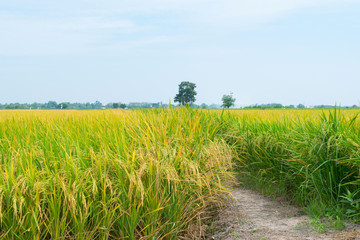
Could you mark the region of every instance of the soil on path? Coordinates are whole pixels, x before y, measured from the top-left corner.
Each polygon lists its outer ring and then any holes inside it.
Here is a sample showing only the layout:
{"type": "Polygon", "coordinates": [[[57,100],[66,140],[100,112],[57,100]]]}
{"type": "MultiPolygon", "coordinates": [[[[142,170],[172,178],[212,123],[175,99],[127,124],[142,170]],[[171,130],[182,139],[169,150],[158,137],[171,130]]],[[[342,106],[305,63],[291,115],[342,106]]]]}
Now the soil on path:
{"type": "Polygon", "coordinates": [[[275,200],[269,197],[265,197],[259,193],[251,190],[239,188],[232,189],[233,200],[230,206],[220,210],[216,220],[209,227],[213,233],[209,239],[220,240],[273,240],[313,240],[317,239],[328,240],[360,240],[360,228],[358,225],[350,224],[342,231],[330,231],[326,233],[321,233],[311,230],[309,223],[312,219],[308,216],[304,214],[297,208],[280,201],[275,200]]]}

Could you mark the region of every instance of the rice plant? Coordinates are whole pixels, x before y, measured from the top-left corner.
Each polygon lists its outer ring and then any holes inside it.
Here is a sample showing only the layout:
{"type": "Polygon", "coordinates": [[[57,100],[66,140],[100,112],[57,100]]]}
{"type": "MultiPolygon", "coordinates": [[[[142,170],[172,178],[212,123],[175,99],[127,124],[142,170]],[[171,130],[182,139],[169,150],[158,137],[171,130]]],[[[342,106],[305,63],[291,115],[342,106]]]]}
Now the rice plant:
{"type": "Polygon", "coordinates": [[[360,129],[358,111],[334,109],[330,111],[316,110],[294,110],[248,111],[238,111],[227,115],[227,121],[232,122],[232,127],[226,138],[228,143],[235,145],[239,160],[237,165],[242,177],[246,179],[250,178],[264,189],[269,188],[263,183],[277,185],[284,194],[294,198],[295,202],[305,207],[318,206],[325,206],[321,212],[315,213],[322,215],[334,214],[338,216],[352,218],[359,221],[360,217],[356,203],[360,203],[359,184],[359,143],[360,129]]]}
{"type": "Polygon", "coordinates": [[[219,123],[212,119],[208,113],[184,109],[156,109],[145,111],[23,111],[0,111],[0,239],[178,239],[187,236],[200,219],[206,208],[222,203],[222,197],[227,191],[225,185],[231,178],[229,171],[232,165],[230,149],[217,134],[220,128],[219,123]]]}
{"type": "Polygon", "coordinates": [[[251,179],[255,185],[271,190],[270,184],[318,216],[329,216],[334,219],[347,217],[355,221],[360,220],[359,168],[360,164],[360,121],[355,110],[230,110],[224,111],[182,108],[176,109],[81,111],[0,111],[0,239],[184,239],[201,237],[201,220],[210,208],[221,205],[226,199],[229,184],[233,181],[234,169],[242,179],[251,179]]]}

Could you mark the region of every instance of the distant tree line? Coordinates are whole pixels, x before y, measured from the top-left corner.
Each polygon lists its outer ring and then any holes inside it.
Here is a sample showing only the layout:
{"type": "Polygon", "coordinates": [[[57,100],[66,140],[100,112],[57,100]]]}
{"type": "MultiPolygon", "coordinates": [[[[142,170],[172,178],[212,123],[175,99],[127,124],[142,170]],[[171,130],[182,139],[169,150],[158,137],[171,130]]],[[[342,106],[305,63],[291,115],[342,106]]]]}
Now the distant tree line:
{"type": "MultiPolygon", "coordinates": [[[[318,109],[330,109],[335,108],[335,105],[320,105],[310,106],[306,106],[302,104],[298,104],[297,106],[293,105],[284,105],[277,103],[271,103],[269,104],[261,104],[259,105],[257,104],[244,107],[244,109],[296,109],[294,108],[301,109],[307,108],[318,109]]],[[[346,109],[353,108],[360,108],[360,107],[356,105],[352,105],[352,106],[338,106],[336,107],[346,109]]]]}
{"type": "MultiPolygon", "coordinates": [[[[58,103],[55,101],[50,101],[46,103],[33,103],[29,104],[25,103],[18,103],[0,104],[0,109],[125,109],[148,108],[157,108],[162,107],[167,109],[168,105],[161,102],[156,103],[142,102],[134,102],[126,104],[119,102],[114,102],[104,105],[100,102],[96,101],[93,103],[76,103],[64,102],[58,103]]],[[[223,95],[222,99],[222,105],[214,104],[208,105],[204,103],[200,105],[195,104],[197,93],[195,89],[197,84],[186,81],[183,81],[178,85],[179,89],[174,99],[175,103],[180,103],[172,107],[178,107],[185,106],[193,108],[212,109],[229,108],[235,106],[236,99],[233,97],[233,93],[223,95]]],[[[242,107],[244,109],[291,109],[295,108],[299,109],[308,108],[333,108],[336,106],[328,105],[319,105],[308,107],[302,104],[294,105],[283,105],[279,103],[270,103],[268,104],[258,104],[242,107]]],[[[356,105],[341,107],[339,108],[360,108],[356,105]]]]}
{"type": "MultiPolygon", "coordinates": [[[[105,105],[98,101],[91,103],[78,103],[62,102],[58,103],[55,101],[50,101],[46,103],[16,103],[0,104],[0,109],[66,109],[125,109],[148,108],[157,108],[161,107],[166,108],[169,106],[166,104],[159,103],[139,102],[134,102],[126,104],[125,103],[117,102],[109,103],[105,105]]],[[[334,105],[317,105],[309,107],[302,104],[294,105],[283,105],[279,103],[272,103],[268,104],[258,104],[242,107],[244,109],[289,109],[318,108],[334,108],[334,105]]],[[[199,105],[192,103],[188,105],[193,108],[210,109],[220,109],[224,107],[227,108],[232,106],[235,99],[230,95],[224,95],[223,99],[223,105],[217,104],[209,104],[203,103],[199,105]]],[[[360,107],[356,105],[337,107],[345,109],[352,108],[360,108],[360,107]]],[[[176,105],[171,107],[177,107],[176,105]]]]}
{"type": "Polygon", "coordinates": [[[104,105],[99,101],[92,103],[86,102],[88,103],[80,103],[62,102],[58,103],[55,101],[50,101],[46,103],[37,103],[37,102],[29,104],[30,103],[14,103],[0,104],[0,109],[47,109],[51,110],[58,109],[122,109],[129,108],[127,109],[142,108],[150,108],[167,107],[168,105],[160,103],[155,103],[139,102],[131,103],[127,104],[119,102],[114,102],[104,105]]]}
{"type": "MultiPolygon", "coordinates": [[[[0,109],[125,109],[148,108],[157,108],[161,107],[166,108],[169,106],[160,102],[156,103],[142,102],[134,102],[126,104],[118,102],[114,102],[103,105],[100,101],[96,101],[93,103],[76,103],[64,102],[58,103],[55,101],[50,101],[46,103],[38,103],[24,104],[18,103],[0,104],[0,109]]],[[[179,89],[173,101],[179,103],[179,105],[173,107],[178,107],[185,106],[193,108],[210,109],[229,108],[234,106],[236,100],[233,96],[233,93],[223,95],[222,100],[223,104],[221,105],[214,104],[208,105],[204,103],[197,105],[195,103],[197,93],[195,90],[197,84],[185,81],[178,85],[179,89]]],[[[258,104],[242,107],[245,109],[284,109],[299,108],[297,109],[308,108],[302,104],[285,106],[279,103],[271,103],[267,104],[258,104]]],[[[333,108],[336,106],[326,105],[317,105],[309,108],[333,108]]],[[[346,106],[340,108],[358,108],[358,106],[354,105],[350,107],[346,106]]]]}
{"type": "Polygon", "coordinates": [[[50,101],[46,103],[37,103],[37,102],[29,104],[30,103],[16,103],[0,104],[0,109],[99,109],[103,108],[103,104],[101,102],[97,101],[93,103],[88,103],[90,102],[84,103],[76,103],[64,102],[58,103],[55,101],[50,101]]]}

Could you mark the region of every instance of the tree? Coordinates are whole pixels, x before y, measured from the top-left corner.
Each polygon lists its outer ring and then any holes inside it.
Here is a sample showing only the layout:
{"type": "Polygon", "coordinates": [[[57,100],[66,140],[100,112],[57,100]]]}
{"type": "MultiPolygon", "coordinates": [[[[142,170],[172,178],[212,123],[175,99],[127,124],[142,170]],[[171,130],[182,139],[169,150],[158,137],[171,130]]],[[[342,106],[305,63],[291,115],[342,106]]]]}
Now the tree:
{"type": "Polygon", "coordinates": [[[234,99],[232,94],[234,93],[230,93],[230,95],[223,95],[222,100],[223,104],[222,107],[225,108],[230,108],[232,105],[233,107],[236,100],[235,97],[234,99]]]}
{"type": "Polygon", "coordinates": [[[195,97],[197,94],[196,90],[195,92],[196,85],[197,84],[185,81],[179,84],[179,91],[177,95],[175,96],[174,101],[177,102],[178,102],[182,105],[187,105],[191,104],[196,101],[195,97]]]}
{"type": "Polygon", "coordinates": [[[302,109],[306,107],[302,104],[298,104],[300,105],[297,105],[297,108],[302,109]]]}
{"type": "Polygon", "coordinates": [[[58,107],[58,103],[57,105],[56,101],[49,101],[47,104],[46,108],[51,109],[57,109],[58,107]]]}
{"type": "Polygon", "coordinates": [[[113,108],[115,109],[119,108],[119,103],[113,103],[113,108]]]}
{"type": "Polygon", "coordinates": [[[203,103],[199,106],[203,109],[207,109],[208,107],[208,105],[204,103],[203,103]]]}
{"type": "Polygon", "coordinates": [[[91,108],[94,109],[101,109],[102,107],[102,103],[98,101],[94,102],[96,103],[91,103],[91,108]]]}
{"type": "Polygon", "coordinates": [[[60,109],[66,109],[70,108],[70,107],[69,103],[65,102],[63,102],[59,104],[58,107],[60,109]]]}

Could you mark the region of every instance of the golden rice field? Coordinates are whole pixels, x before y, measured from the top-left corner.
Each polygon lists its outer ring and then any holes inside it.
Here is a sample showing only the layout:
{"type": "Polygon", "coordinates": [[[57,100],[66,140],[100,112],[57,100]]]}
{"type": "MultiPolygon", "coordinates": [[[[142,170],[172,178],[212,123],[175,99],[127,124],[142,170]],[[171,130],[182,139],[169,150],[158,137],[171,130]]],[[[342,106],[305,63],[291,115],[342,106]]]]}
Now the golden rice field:
{"type": "Polygon", "coordinates": [[[220,128],[220,124],[207,113],[183,109],[177,110],[155,110],[149,111],[0,111],[0,239],[175,239],[186,236],[206,208],[221,201],[220,196],[225,192],[224,183],[231,178],[231,150],[217,134],[220,128]]]}
{"type": "Polygon", "coordinates": [[[284,193],[291,196],[305,207],[322,210],[319,214],[332,213],[355,220],[360,219],[359,167],[360,163],[360,123],[355,110],[340,111],[302,110],[237,110],[226,111],[182,109],[70,111],[0,111],[0,239],[177,239],[194,237],[199,225],[209,209],[226,201],[227,188],[237,172],[244,178],[261,184],[270,182],[281,187],[284,193]]]}

